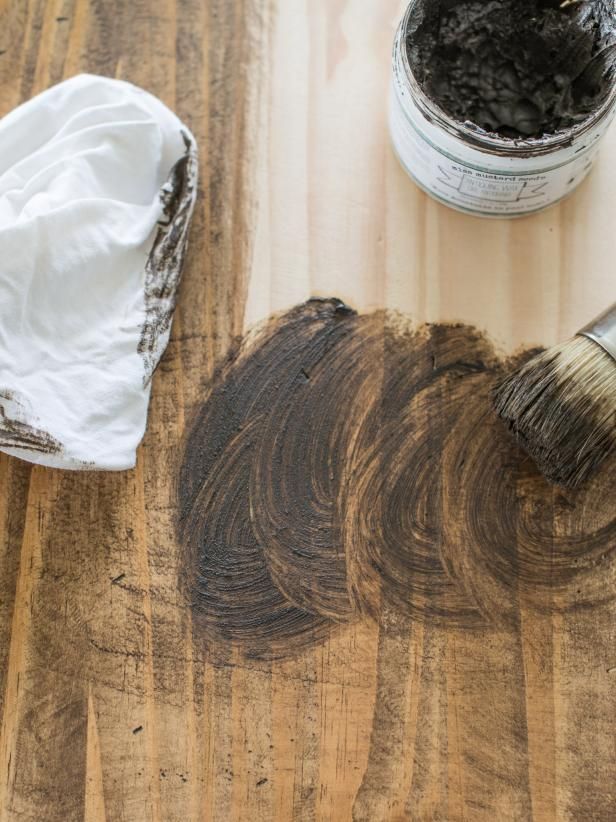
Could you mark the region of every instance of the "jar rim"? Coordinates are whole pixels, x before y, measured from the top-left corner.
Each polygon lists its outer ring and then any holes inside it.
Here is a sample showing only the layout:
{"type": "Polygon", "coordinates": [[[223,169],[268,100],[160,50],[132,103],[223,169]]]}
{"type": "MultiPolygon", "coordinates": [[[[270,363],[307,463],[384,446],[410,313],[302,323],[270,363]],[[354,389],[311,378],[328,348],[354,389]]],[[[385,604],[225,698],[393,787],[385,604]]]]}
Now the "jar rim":
{"type": "Polygon", "coordinates": [[[592,112],[581,122],[569,128],[539,137],[527,138],[508,138],[484,130],[470,121],[466,122],[459,121],[450,115],[424,91],[415,75],[411,66],[406,45],[408,32],[413,11],[419,0],[411,0],[401,22],[397,39],[404,73],[417,106],[441,127],[452,135],[480,150],[496,155],[517,157],[540,156],[568,146],[588,133],[616,108],[616,83],[599,107],[592,112]]]}

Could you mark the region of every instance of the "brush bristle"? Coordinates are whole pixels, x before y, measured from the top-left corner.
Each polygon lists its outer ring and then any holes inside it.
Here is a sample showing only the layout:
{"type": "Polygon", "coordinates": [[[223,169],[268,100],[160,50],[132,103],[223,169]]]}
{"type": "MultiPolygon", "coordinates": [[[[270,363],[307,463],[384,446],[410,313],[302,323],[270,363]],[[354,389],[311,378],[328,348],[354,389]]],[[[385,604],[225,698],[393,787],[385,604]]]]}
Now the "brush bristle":
{"type": "Polygon", "coordinates": [[[497,412],[549,480],[571,488],[577,487],[587,480],[616,447],[616,361],[593,341],[581,336],[539,354],[495,389],[494,404],[497,412]]]}

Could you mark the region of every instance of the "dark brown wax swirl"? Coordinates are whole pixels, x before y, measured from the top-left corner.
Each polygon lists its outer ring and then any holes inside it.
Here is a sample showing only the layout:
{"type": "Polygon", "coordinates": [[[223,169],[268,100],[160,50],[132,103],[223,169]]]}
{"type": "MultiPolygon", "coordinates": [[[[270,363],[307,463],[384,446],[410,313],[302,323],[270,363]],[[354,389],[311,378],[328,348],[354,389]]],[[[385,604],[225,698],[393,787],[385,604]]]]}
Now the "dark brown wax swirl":
{"type": "Polygon", "coordinates": [[[241,642],[249,654],[260,656],[276,652],[277,643],[291,642],[295,648],[304,640],[309,641],[324,635],[329,621],[294,606],[274,584],[267,567],[264,551],[251,521],[250,476],[259,454],[264,429],[269,419],[273,400],[292,375],[300,376],[306,350],[311,340],[327,334],[334,322],[352,312],[338,301],[317,301],[291,312],[280,320],[274,320],[235,352],[215,375],[208,400],[198,413],[186,445],[179,481],[179,535],[186,548],[184,583],[197,621],[210,638],[241,642]]]}
{"type": "Polygon", "coordinates": [[[616,461],[612,460],[586,487],[573,491],[550,485],[521,450],[517,451],[508,432],[489,410],[490,384],[485,384],[469,396],[465,414],[461,415],[446,444],[442,519],[444,535],[443,560],[450,573],[477,603],[486,617],[499,623],[515,621],[520,604],[543,611],[565,610],[576,607],[589,607],[615,597],[616,588],[616,461]]]}
{"type": "Polygon", "coordinates": [[[306,332],[298,328],[296,343],[302,347],[300,368],[279,372],[278,390],[270,396],[270,408],[253,465],[251,489],[253,524],[275,583],[295,605],[336,620],[347,619],[354,609],[347,586],[347,566],[342,535],[343,523],[339,501],[346,479],[347,457],[364,413],[379,389],[380,369],[376,368],[383,342],[383,318],[377,315],[361,317],[349,312],[340,317],[325,303],[331,319],[318,335],[309,334],[314,309],[323,314],[323,306],[316,302],[306,313],[306,332]]]}
{"type": "Polygon", "coordinates": [[[500,359],[486,336],[466,325],[432,325],[413,328],[404,317],[383,311],[360,316],[338,300],[312,300],[268,322],[244,341],[215,375],[187,439],[179,480],[179,536],[184,546],[184,580],[195,618],[207,639],[235,642],[250,656],[284,655],[327,636],[330,626],[360,615],[379,616],[384,603],[410,616],[472,629],[482,626],[512,627],[519,621],[520,607],[549,611],[593,606],[616,596],[616,466],[609,462],[588,487],[567,493],[548,484],[494,416],[489,392],[505,373],[535,352],[525,352],[513,362],[500,359]]]}
{"type": "Polygon", "coordinates": [[[405,328],[404,319],[390,314],[385,324],[382,360],[382,388],[357,435],[344,500],[345,537],[352,591],[359,608],[372,613],[379,603],[379,591],[413,614],[425,615],[467,625],[480,618],[474,603],[447,574],[440,557],[442,535],[443,445],[477,384],[491,379],[495,356],[489,342],[468,326],[429,326],[415,331],[405,328]]]}

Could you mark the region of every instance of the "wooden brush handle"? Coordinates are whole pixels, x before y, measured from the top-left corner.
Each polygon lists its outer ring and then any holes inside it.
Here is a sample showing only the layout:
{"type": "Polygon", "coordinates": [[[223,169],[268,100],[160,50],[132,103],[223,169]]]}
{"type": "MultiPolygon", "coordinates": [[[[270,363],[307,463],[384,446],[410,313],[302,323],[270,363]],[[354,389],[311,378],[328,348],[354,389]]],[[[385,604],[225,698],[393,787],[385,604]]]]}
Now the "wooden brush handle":
{"type": "Polygon", "coordinates": [[[592,340],[599,345],[616,360],[616,302],[609,309],[580,331],[579,334],[592,340]]]}

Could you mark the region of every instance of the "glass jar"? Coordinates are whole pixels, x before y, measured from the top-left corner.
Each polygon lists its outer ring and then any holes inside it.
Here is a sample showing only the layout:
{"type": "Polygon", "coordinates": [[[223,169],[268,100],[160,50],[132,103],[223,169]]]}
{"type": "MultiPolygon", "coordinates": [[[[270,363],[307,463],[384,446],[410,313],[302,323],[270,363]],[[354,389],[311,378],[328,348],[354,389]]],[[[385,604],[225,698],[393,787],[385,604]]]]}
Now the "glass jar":
{"type": "Polygon", "coordinates": [[[502,217],[519,217],[538,212],[558,202],[572,192],[590,172],[601,141],[616,112],[616,87],[612,88],[606,100],[587,119],[571,128],[539,138],[517,140],[482,131],[467,123],[461,123],[446,114],[421,88],[411,69],[407,49],[407,37],[411,17],[419,0],[412,0],[396,34],[393,55],[393,76],[390,103],[390,128],[393,145],[401,163],[411,178],[432,197],[457,210],[479,216],[502,217]]]}

